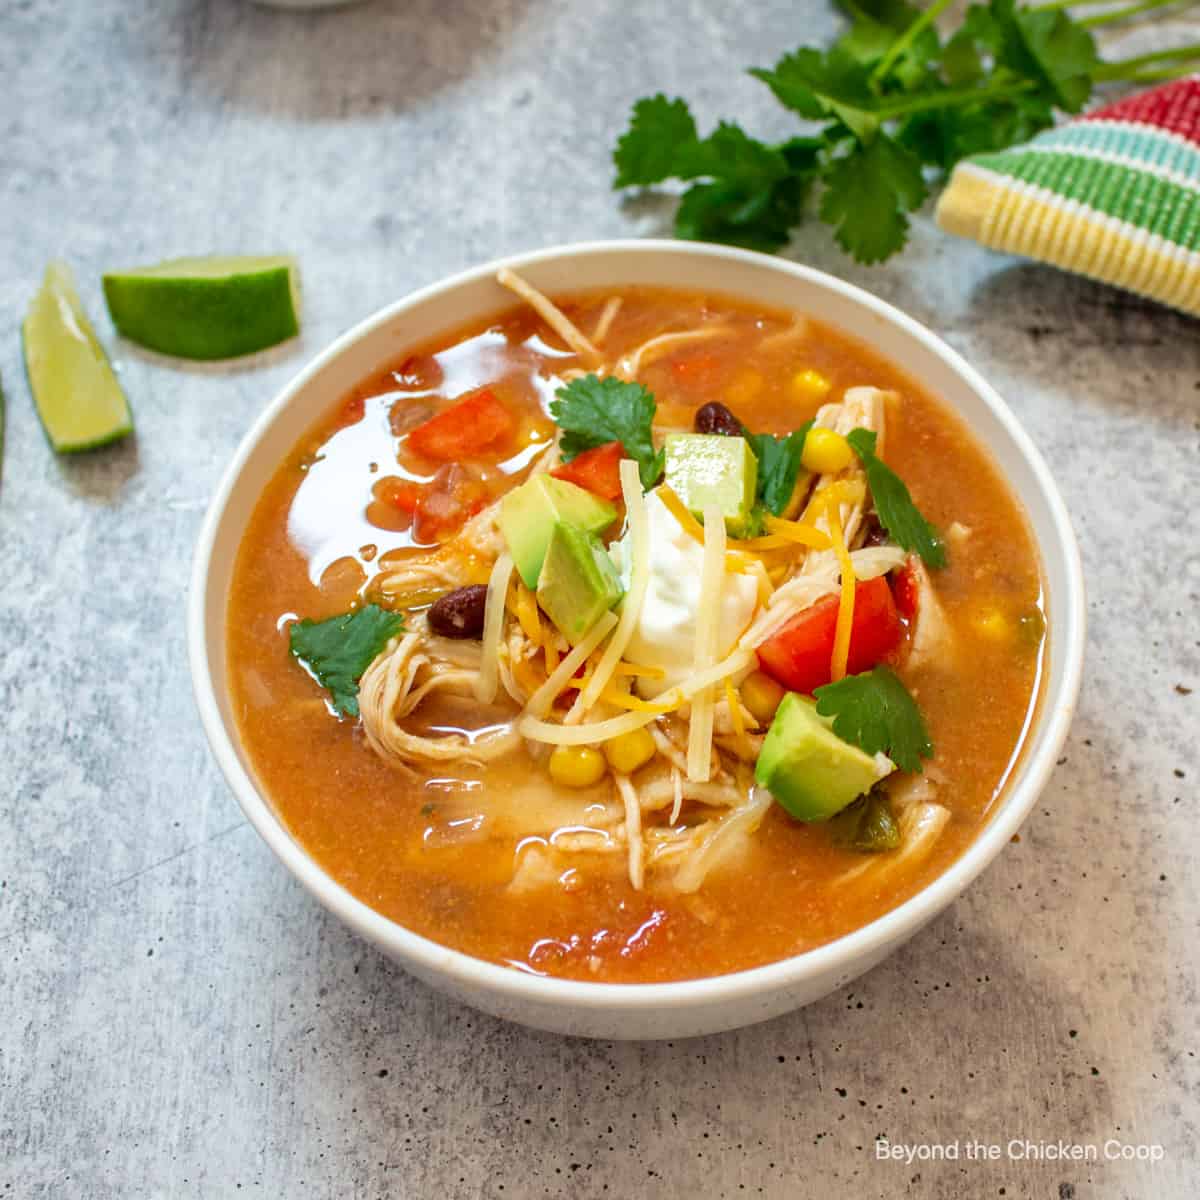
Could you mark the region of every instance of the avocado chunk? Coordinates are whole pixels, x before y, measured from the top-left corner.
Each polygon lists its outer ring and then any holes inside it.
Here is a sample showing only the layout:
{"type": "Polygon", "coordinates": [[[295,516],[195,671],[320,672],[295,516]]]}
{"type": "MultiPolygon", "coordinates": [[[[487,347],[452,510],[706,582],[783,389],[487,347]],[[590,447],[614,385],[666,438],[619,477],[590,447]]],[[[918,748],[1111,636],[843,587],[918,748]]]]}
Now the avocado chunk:
{"type": "Polygon", "coordinates": [[[665,439],[666,481],[693,514],[702,519],[705,508],[717,506],[725,517],[728,533],[734,537],[754,536],[757,522],[753,512],[756,495],[758,464],[756,456],[745,438],[708,434],[672,434],[665,439]]]}
{"type": "Polygon", "coordinates": [[[832,730],[832,720],[818,715],[813,700],[790,692],[780,704],[760,751],[755,773],[756,781],[768,790],[792,817],[805,822],[823,821],[835,815],[873,787],[878,780],[890,772],[881,768],[877,759],[838,737],[832,730]]]}
{"type": "Polygon", "coordinates": [[[559,522],[554,525],[541,570],[537,588],[537,599],[540,606],[572,645],[582,639],[600,617],[621,598],[622,588],[614,564],[596,534],[565,522],[559,522]]]}
{"type": "Polygon", "coordinates": [[[555,525],[560,522],[568,523],[585,532],[598,533],[608,527],[616,517],[616,507],[574,484],[540,473],[505,495],[500,504],[499,524],[519,574],[528,588],[536,588],[555,525]]]}

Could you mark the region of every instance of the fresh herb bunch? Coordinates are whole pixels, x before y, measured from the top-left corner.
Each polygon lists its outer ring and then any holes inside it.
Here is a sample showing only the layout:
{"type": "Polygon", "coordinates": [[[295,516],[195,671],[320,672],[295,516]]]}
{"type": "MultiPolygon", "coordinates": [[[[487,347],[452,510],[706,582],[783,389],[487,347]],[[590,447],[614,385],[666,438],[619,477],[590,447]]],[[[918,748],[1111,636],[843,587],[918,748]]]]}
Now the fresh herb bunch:
{"type": "MultiPolygon", "coordinates": [[[[1114,63],[1100,61],[1090,28],[1163,6],[1173,0],[1144,0],[1077,20],[1065,11],[1071,0],[1029,6],[1006,0],[969,5],[960,26],[944,42],[933,24],[952,0],[935,0],[922,11],[900,0],[834,0],[853,23],[828,51],[806,46],[784,56],[770,69],[751,69],[784,106],[806,120],[823,123],[818,132],[771,145],[755,139],[735,123],[723,122],[702,138],[685,101],[660,94],[636,102],[630,125],[614,149],[615,189],[657,184],[672,179],[688,183],[675,217],[675,233],[682,238],[723,242],[764,251],[779,250],[799,223],[814,185],[820,185],[819,216],[833,226],[838,244],[861,263],[881,262],[904,247],[911,213],[928,196],[926,167],[942,174],[967,155],[996,150],[1025,140],[1054,123],[1055,112],[1079,113],[1100,81],[1149,82],[1187,73],[1200,47],[1189,46],[1114,63]]],[[[1098,0],[1079,0],[1075,7],[1091,6],[1098,0]]]]}

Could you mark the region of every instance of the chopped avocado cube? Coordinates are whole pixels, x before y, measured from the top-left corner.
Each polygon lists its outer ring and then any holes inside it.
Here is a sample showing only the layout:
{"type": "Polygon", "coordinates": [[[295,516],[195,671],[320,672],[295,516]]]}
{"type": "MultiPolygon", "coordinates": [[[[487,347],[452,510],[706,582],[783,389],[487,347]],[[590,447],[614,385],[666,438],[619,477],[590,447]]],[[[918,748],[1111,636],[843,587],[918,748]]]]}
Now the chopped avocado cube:
{"type": "Polygon", "coordinates": [[[823,821],[833,816],[869,790],[887,771],[881,770],[877,759],[838,737],[831,728],[832,720],[818,715],[814,701],[790,692],[782,701],[762,745],[755,772],[756,781],[768,790],[791,816],[804,822],[823,821]]]}
{"type": "Polygon", "coordinates": [[[560,522],[566,522],[586,532],[599,533],[610,525],[617,515],[614,506],[575,484],[540,473],[504,496],[500,506],[499,525],[522,580],[531,590],[537,587],[542,566],[555,525],[560,522]]]}
{"type": "Polygon", "coordinates": [[[600,617],[621,598],[622,588],[614,564],[596,534],[565,522],[557,522],[553,529],[542,566],[537,588],[537,599],[540,606],[572,645],[582,639],[600,617]]]}
{"type": "Polygon", "coordinates": [[[728,532],[735,537],[753,536],[756,523],[753,512],[756,495],[758,464],[756,456],[745,438],[704,434],[674,434],[665,439],[666,482],[679,496],[688,509],[701,519],[705,508],[717,506],[725,516],[728,532]]]}

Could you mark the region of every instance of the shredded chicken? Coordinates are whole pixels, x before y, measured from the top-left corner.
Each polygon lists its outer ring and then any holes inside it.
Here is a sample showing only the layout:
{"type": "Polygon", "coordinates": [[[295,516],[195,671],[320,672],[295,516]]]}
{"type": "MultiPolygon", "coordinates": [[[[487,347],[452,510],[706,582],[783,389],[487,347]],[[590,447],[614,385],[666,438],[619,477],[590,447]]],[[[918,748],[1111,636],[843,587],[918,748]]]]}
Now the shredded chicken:
{"type": "Polygon", "coordinates": [[[509,754],[521,745],[521,738],[509,724],[501,725],[471,737],[456,732],[432,737],[409,733],[402,724],[432,693],[441,692],[467,697],[472,696],[478,671],[446,657],[437,657],[433,651],[442,639],[431,639],[423,620],[418,620],[413,629],[390,643],[365,672],[359,684],[358,697],[363,729],[369,745],[386,763],[410,770],[416,763],[487,762],[509,754]]]}
{"type": "Polygon", "coordinates": [[[934,662],[943,665],[953,665],[957,655],[956,637],[949,623],[926,568],[918,557],[914,556],[908,561],[917,583],[917,610],[906,665],[916,670],[934,662]]]}

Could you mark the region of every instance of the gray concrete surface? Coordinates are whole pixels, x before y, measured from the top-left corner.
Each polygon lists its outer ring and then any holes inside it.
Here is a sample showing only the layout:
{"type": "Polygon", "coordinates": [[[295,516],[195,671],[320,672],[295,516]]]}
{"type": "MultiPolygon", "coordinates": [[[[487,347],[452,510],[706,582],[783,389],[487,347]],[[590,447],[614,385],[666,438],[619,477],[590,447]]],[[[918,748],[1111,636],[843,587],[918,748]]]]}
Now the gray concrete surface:
{"type": "Polygon", "coordinates": [[[834,252],[823,227],[802,231],[793,254],[874,288],[943,334],[1000,387],[1052,463],[1077,521],[1090,587],[1089,661],[1080,714],[1060,766],[1022,837],[954,908],[868,977],[805,1011],[736,1034],[674,1045],[593,1045],[510,1028],[445,1001],[403,975],[324,914],[293,884],[244,821],[209,757],[191,703],[184,652],[183,609],[187,564],[206,500],[240,436],[274,390],[333,335],[407,290],[492,255],[564,240],[660,232],[666,213],[656,202],[621,205],[609,191],[609,147],[632,99],[656,87],[692,97],[703,119],[738,113],[759,130],[785,129],[787,119],[740,69],[836,26],[825,4],[547,0],[378,0],[327,14],[280,13],[235,0],[3,0],[0,10],[0,367],[9,416],[0,495],[0,1197],[901,1196],[1194,1197],[1200,1176],[1198,1027],[1200,575],[1194,508],[1200,488],[1200,341],[1197,324],[1113,291],[942,237],[922,218],[907,253],[884,269],[858,270],[834,252]],[[182,367],[113,340],[99,297],[100,270],[171,254],[275,249],[299,253],[308,297],[303,338],[260,361],[227,368],[182,367]],[[17,325],[47,259],[58,253],[71,260],[136,407],[137,439],[87,458],[55,459],[37,427],[20,364],[17,325]],[[1100,1147],[1093,1163],[1009,1156],[1010,1139],[1100,1147]],[[877,1140],[960,1147],[958,1161],[876,1161],[877,1140]],[[1160,1162],[1106,1161],[1105,1141],[1163,1148],[1160,1162]],[[967,1160],[969,1138],[1000,1147],[998,1161],[967,1160]]]}

